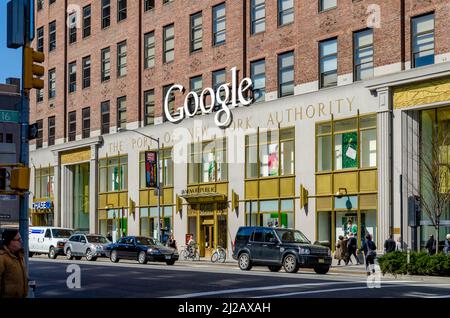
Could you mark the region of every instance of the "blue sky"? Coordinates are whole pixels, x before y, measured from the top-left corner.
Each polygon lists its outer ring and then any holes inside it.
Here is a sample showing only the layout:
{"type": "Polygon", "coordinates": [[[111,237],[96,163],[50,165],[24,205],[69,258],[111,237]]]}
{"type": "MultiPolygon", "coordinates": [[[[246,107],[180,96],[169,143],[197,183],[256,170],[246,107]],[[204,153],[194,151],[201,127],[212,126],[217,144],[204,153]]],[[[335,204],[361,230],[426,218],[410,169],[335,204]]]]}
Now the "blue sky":
{"type": "Polygon", "coordinates": [[[7,77],[16,77],[21,78],[21,49],[11,49],[7,48],[7,22],[6,15],[7,3],[10,0],[0,0],[0,83],[4,83],[7,77]]]}

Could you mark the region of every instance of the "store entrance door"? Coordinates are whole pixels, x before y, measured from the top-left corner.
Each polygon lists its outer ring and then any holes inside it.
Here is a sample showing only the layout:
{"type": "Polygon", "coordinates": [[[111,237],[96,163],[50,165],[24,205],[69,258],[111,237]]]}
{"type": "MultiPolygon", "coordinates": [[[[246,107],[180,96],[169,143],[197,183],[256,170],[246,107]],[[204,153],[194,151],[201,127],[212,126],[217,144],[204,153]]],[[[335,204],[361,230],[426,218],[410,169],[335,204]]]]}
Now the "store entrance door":
{"type": "Polygon", "coordinates": [[[214,229],[215,231],[214,222],[214,218],[212,217],[204,217],[206,218],[202,218],[200,236],[200,255],[203,257],[209,257],[211,256],[214,249],[215,244],[214,241],[214,229]]]}

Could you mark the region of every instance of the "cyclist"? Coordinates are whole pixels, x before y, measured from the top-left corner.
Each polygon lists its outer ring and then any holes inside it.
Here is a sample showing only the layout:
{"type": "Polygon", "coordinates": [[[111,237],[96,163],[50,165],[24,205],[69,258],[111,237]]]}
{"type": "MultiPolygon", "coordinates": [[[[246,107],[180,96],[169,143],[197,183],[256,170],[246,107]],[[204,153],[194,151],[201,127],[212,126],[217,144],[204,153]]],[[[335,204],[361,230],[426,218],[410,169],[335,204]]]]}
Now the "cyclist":
{"type": "Polygon", "coordinates": [[[196,243],[192,235],[189,240],[187,245],[189,252],[190,256],[194,256],[195,255],[196,247],[196,243]]]}

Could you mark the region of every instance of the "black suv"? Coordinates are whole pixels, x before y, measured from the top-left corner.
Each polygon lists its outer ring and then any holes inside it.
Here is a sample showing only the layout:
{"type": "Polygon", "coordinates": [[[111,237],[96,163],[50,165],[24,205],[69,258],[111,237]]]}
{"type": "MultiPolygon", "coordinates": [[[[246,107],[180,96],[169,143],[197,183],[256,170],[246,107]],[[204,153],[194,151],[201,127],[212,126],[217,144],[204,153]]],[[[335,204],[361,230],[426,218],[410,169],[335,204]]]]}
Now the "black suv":
{"type": "Polygon", "coordinates": [[[236,235],[234,243],[233,258],[238,261],[239,266],[241,270],[250,270],[253,265],[268,266],[271,272],[277,272],[283,267],[287,273],[294,273],[298,271],[300,267],[305,268],[314,268],[315,272],[319,274],[327,274],[332,263],[331,252],[329,248],[321,245],[312,244],[300,231],[291,229],[264,227],[240,227],[236,235]]]}

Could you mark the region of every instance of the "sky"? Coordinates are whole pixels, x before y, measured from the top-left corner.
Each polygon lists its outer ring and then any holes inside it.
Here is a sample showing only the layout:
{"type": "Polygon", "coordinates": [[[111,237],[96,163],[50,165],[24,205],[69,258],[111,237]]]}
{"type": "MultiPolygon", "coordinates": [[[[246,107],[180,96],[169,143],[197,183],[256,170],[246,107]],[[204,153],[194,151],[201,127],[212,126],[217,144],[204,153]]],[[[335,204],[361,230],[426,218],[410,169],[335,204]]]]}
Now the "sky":
{"type": "Polygon", "coordinates": [[[7,19],[6,17],[7,3],[10,0],[0,0],[0,83],[5,83],[6,78],[10,77],[14,77],[21,78],[21,49],[11,49],[7,48],[7,19]]]}

